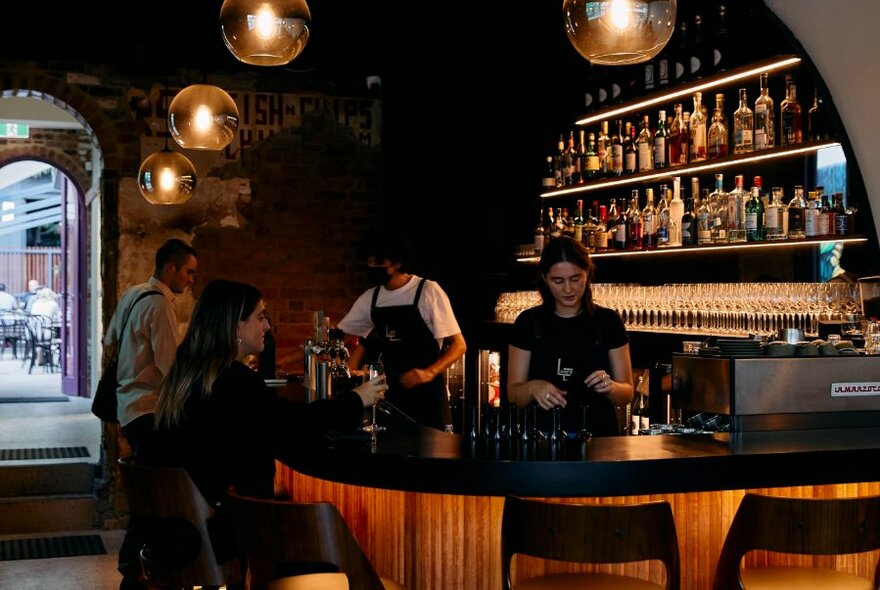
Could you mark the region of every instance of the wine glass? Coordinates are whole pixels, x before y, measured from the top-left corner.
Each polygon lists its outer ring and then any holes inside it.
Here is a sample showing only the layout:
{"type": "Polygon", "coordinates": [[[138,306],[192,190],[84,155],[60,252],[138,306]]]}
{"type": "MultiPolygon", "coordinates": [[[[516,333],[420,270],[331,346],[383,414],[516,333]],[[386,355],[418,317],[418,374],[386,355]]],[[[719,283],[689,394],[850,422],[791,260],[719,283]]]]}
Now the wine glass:
{"type": "MultiPolygon", "coordinates": [[[[385,375],[384,367],[380,358],[376,362],[368,364],[364,367],[363,376],[363,382],[371,381],[374,378],[385,375]]],[[[384,431],[385,427],[379,425],[376,420],[377,403],[373,403],[371,407],[371,423],[363,426],[362,430],[375,436],[376,432],[384,431]]]]}

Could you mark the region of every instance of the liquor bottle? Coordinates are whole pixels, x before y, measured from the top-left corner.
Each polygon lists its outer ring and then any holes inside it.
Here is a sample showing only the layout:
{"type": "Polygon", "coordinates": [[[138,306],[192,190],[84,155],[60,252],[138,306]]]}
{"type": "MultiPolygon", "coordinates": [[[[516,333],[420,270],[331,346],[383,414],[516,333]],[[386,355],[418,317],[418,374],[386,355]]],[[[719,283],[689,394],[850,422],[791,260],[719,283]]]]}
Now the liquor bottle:
{"type": "Polygon", "coordinates": [[[577,207],[576,213],[572,221],[573,230],[572,235],[575,240],[583,244],[583,230],[586,223],[583,212],[583,201],[579,198],[576,203],[577,207]]]}
{"type": "Polygon", "coordinates": [[[627,231],[625,210],[622,203],[619,209],[615,204],[615,200],[611,200],[611,210],[609,213],[610,222],[612,226],[612,234],[613,246],[615,250],[625,250],[627,247],[627,231]]]}
{"type": "Polygon", "coordinates": [[[575,164],[573,174],[573,184],[581,184],[586,180],[585,176],[586,160],[587,156],[586,151],[586,146],[584,140],[585,129],[579,129],[578,132],[579,137],[573,155],[575,164]]]}
{"type": "Polygon", "coordinates": [[[553,164],[553,156],[546,156],[546,163],[543,174],[542,181],[542,192],[544,191],[553,190],[557,185],[556,175],[553,164]]]}
{"type": "Polygon", "coordinates": [[[564,224],[562,220],[562,208],[558,207],[555,210],[555,214],[552,220],[552,224],[550,228],[550,233],[551,239],[559,237],[563,235],[564,224]]]}
{"type": "Polygon", "coordinates": [[[669,219],[670,215],[667,197],[667,188],[665,184],[660,186],[660,196],[657,207],[657,243],[658,247],[665,247],[669,246],[669,219]]]}
{"type": "Polygon", "coordinates": [[[660,90],[667,88],[673,75],[672,70],[674,67],[670,53],[670,49],[671,43],[667,43],[661,51],[656,60],[656,78],[657,86],[660,90]]]}
{"type": "Polygon", "coordinates": [[[654,151],[653,138],[650,128],[649,116],[644,114],[641,125],[641,129],[636,139],[637,164],[639,171],[646,171],[653,170],[654,166],[653,161],[653,153],[654,151]]]}
{"type": "Polygon", "coordinates": [[[849,217],[843,203],[843,194],[837,191],[833,196],[833,208],[835,216],[835,235],[842,236],[851,233],[850,223],[849,217]]]}
{"type": "Polygon", "coordinates": [[[812,238],[819,236],[819,216],[821,205],[816,191],[807,191],[806,205],[804,215],[805,237],[812,238]]]}
{"type": "Polygon", "coordinates": [[[780,146],[799,144],[803,141],[802,130],[802,109],[797,101],[796,84],[792,76],[787,74],[786,79],[786,97],[780,105],[781,133],[780,134],[780,146]]]}
{"type": "Polygon", "coordinates": [[[599,168],[598,177],[604,177],[609,176],[613,168],[612,153],[612,146],[611,139],[609,135],[609,122],[605,120],[601,122],[600,132],[596,140],[596,151],[599,163],[599,168]]]}
{"type": "Polygon", "coordinates": [[[695,14],[693,21],[693,29],[691,37],[692,41],[690,49],[689,66],[689,79],[694,80],[704,76],[706,68],[706,53],[703,35],[703,22],[701,14],[695,14]]]}
{"type": "MultiPolygon", "coordinates": [[[[591,208],[584,219],[584,223],[582,231],[582,242],[591,253],[596,251],[596,232],[598,229],[598,219],[595,214],[595,209],[591,208]]],[[[598,206],[596,201],[594,201],[594,206],[598,206]]]]}
{"type": "Polygon", "coordinates": [[[562,234],[569,237],[573,237],[574,233],[574,227],[573,218],[569,214],[567,207],[563,207],[562,210],[561,221],[562,219],[562,234]]]}
{"type": "Polygon", "coordinates": [[[681,198],[681,178],[677,176],[673,178],[673,195],[669,205],[669,246],[682,246],[682,241],[681,221],[684,214],[684,203],[681,198]]]}
{"type": "Polygon", "coordinates": [[[654,134],[653,141],[653,164],[655,169],[666,168],[667,148],[667,142],[668,134],[666,126],[666,110],[660,110],[658,118],[657,129],[654,134]]]}
{"type": "Polygon", "coordinates": [[[643,64],[643,82],[642,87],[644,91],[653,91],[656,87],[657,71],[656,64],[652,59],[643,64]]]}
{"type": "Polygon", "coordinates": [[[727,201],[728,195],[723,186],[723,173],[715,173],[715,190],[709,196],[710,205],[713,216],[711,230],[713,243],[727,243],[727,201]]]}
{"type": "Polygon", "coordinates": [[[641,250],[643,247],[642,241],[643,231],[641,212],[639,208],[639,203],[638,190],[634,188],[631,192],[631,196],[628,209],[626,213],[627,241],[627,245],[630,250],[641,250]]]}
{"type": "Polygon", "coordinates": [[[712,202],[707,189],[703,189],[703,198],[701,198],[700,203],[696,213],[696,222],[697,244],[704,245],[713,243],[712,230],[714,219],[714,214],[712,206],[712,202]]]}
{"type": "Polygon", "coordinates": [[[694,111],[690,118],[690,149],[689,162],[695,162],[702,161],[707,159],[707,133],[706,120],[702,113],[702,92],[694,92],[694,111]]]}
{"type": "Polygon", "coordinates": [[[624,148],[623,121],[619,118],[616,122],[617,126],[617,133],[612,138],[612,144],[611,148],[612,156],[612,174],[615,176],[622,176],[624,169],[624,148]]]}
{"type": "Polygon", "coordinates": [[[545,242],[545,238],[544,213],[543,209],[539,209],[539,220],[534,232],[534,251],[536,256],[540,256],[543,251],[545,242]]]}
{"type": "Polygon", "coordinates": [[[693,197],[688,195],[684,187],[681,187],[681,196],[684,203],[684,207],[681,219],[681,245],[686,246],[695,245],[697,241],[696,227],[694,209],[694,201],[693,197]]]}
{"type": "Polygon", "coordinates": [[[649,250],[657,247],[657,210],[654,204],[654,196],[652,188],[646,188],[646,205],[641,214],[642,220],[642,245],[644,249],[649,250]]]}
{"type": "Polygon", "coordinates": [[[794,188],[794,195],[789,203],[787,207],[788,215],[788,239],[802,239],[806,237],[805,230],[805,213],[806,203],[804,199],[804,187],[797,184],[794,188]]]}
{"type": "Polygon", "coordinates": [[[771,200],[765,212],[765,235],[767,240],[775,241],[787,239],[784,223],[784,217],[786,210],[786,206],[783,201],[783,188],[774,186],[771,190],[771,200]]]}
{"type": "MultiPolygon", "coordinates": [[[[588,140],[585,155],[585,167],[582,173],[582,181],[593,180],[599,176],[600,166],[600,161],[596,149],[596,140],[594,132],[588,135],[588,140]]],[[[583,136],[583,129],[581,132],[583,136]]]]}
{"type": "Polygon", "coordinates": [[[775,147],[775,125],[774,102],[768,93],[768,74],[765,72],[760,75],[760,96],[755,100],[754,117],[754,149],[757,150],[775,147]]]}
{"type": "Polygon", "coordinates": [[[739,154],[751,152],[754,148],[753,139],[753,135],[755,120],[754,113],[749,107],[747,101],[747,91],[744,87],[739,90],[739,108],[733,113],[734,125],[734,154],[739,154]]]}
{"type": "Polygon", "coordinates": [[[809,140],[818,140],[829,139],[831,136],[830,123],[827,110],[824,105],[824,100],[820,95],[817,86],[814,90],[813,104],[808,111],[808,131],[807,136],[809,140]]]}
{"type": "Polygon", "coordinates": [[[826,236],[831,234],[830,228],[832,227],[830,217],[830,206],[827,193],[826,195],[823,186],[817,186],[817,192],[819,195],[820,206],[818,226],[820,236],[826,236]]]}
{"type": "Polygon", "coordinates": [[[682,20],[679,24],[677,33],[678,37],[678,42],[675,54],[675,61],[673,71],[673,81],[677,84],[685,81],[689,78],[690,62],[689,64],[690,54],[687,20],[682,20]]]}
{"type": "Polygon", "coordinates": [[[564,178],[566,187],[575,183],[574,176],[578,160],[575,145],[574,136],[574,132],[570,130],[566,151],[566,169],[564,178]]]}
{"type": "Polygon", "coordinates": [[[716,94],[716,104],[713,113],[711,124],[707,131],[707,155],[708,159],[715,159],[727,156],[728,152],[728,130],[723,112],[723,94],[716,94]]]}
{"type": "MultiPolygon", "coordinates": [[[[605,205],[600,205],[599,209],[598,226],[595,235],[595,240],[596,250],[601,252],[608,250],[609,246],[608,219],[608,211],[605,205]]],[[[598,201],[594,201],[594,205],[598,203],[598,201]]]]}
{"type": "Polygon", "coordinates": [[[746,241],[744,218],[745,210],[745,203],[748,197],[743,187],[743,175],[735,175],[735,188],[727,194],[727,238],[729,243],[740,243],[746,241]]]}
{"type": "Polygon", "coordinates": [[[699,177],[693,176],[691,179],[691,186],[690,193],[691,197],[694,201],[694,207],[693,212],[696,216],[696,211],[699,206],[700,202],[700,194],[699,177]]]}
{"type": "Polygon", "coordinates": [[[626,136],[624,146],[624,172],[628,174],[635,173],[637,169],[636,130],[628,121],[626,124],[626,136]]]}
{"type": "Polygon", "coordinates": [[[668,131],[668,136],[666,140],[667,148],[667,158],[668,166],[676,166],[688,163],[688,151],[687,147],[689,144],[688,138],[689,132],[685,126],[682,114],[682,104],[677,102],[674,106],[674,117],[671,125],[668,131]]]}
{"type": "Polygon", "coordinates": [[[730,39],[727,24],[727,9],[726,2],[723,0],[717,6],[716,20],[714,28],[714,33],[711,37],[713,47],[711,68],[713,72],[718,72],[726,70],[728,66],[730,46],[730,39]]]}
{"type": "Polygon", "coordinates": [[[557,187],[563,187],[566,183],[566,174],[568,170],[568,158],[565,146],[564,138],[562,134],[560,134],[557,146],[557,154],[555,160],[555,173],[557,181],[557,187]]]}
{"type": "Polygon", "coordinates": [[[760,197],[760,186],[752,186],[750,193],[750,197],[746,203],[745,208],[745,222],[746,240],[749,242],[757,242],[764,240],[764,229],[763,225],[764,213],[764,207],[760,197]]]}
{"type": "Polygon", "coordinates": [[[681,159],[687,162],[690,162],[692,141],[691,134],[690,112],[684,111],[682,115],[683,123],[683,130],[681,146],[681,159]]]}
{"type": "Polygon", "coordinates": [[[640,435],[640,431],[648,429],[650,424],[648,398],[645,394],[641,393],[643,377],[639,375],[633,401],[631,403],[631,421],[629,429],[631,435],[640,435]]]}

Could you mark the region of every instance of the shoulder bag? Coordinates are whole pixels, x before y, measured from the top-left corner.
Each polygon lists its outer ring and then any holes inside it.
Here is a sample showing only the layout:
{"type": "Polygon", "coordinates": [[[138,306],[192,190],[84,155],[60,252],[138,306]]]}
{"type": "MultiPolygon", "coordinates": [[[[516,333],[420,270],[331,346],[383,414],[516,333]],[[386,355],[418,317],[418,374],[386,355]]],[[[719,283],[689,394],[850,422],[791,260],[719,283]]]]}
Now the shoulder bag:
{"type": "Polygon", "coordinates": [[[91,408],[92,413],[105,422],[118,423],[117,410],[117,390],[119,385],[117,376],[118,368],[118,352],[121,346],[128,320],[135,305],[143,298],[153,295],[161,295],[161,291],[147,291],[138,296],[126,313],[120,332],[120,339],[116,346],[116,352],[103,372],[96,389],[91,408]]]}

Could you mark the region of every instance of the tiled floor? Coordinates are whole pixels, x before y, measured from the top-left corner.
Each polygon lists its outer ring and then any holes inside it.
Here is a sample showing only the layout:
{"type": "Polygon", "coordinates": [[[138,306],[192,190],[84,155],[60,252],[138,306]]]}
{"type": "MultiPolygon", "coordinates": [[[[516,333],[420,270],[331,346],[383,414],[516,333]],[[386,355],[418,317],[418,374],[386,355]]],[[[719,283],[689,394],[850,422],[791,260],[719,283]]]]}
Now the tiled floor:
{"type": "MultiPolygon", "coordinates": [[[[69,402],[13,403],[0,403],[0,449],[84,446],[88,449],[91,462],[96,463],[100,457],[100,422],[90,412],[90,399],[70,398],[69,402]]],[[[9,536],[0,536],[0,540],[44,536],[58,536],[76,534],[100,534],[107,551],[106,555],[45,559],[0,561],[0,590],[113,590],[118,588],[120,577],[116,569],[117,552],[125,531],[113,530],[109,531],[64,531],[42,535],[33,534],[9,536]]],[[[0,362],[0,397],[33,396],[60,396],[61,384],[59,373],[45,373],[37,367],[30,376],[18,360],[11,359],[8,349],[0,362]]],[[[0,461],[0,465],[21,464],[23,461],[0,461]]],[[[67,459],[59,461],[78,461],[81,459],[67,459]]],[[[42,460],[46,463],[59,460],[42,460]]]]}

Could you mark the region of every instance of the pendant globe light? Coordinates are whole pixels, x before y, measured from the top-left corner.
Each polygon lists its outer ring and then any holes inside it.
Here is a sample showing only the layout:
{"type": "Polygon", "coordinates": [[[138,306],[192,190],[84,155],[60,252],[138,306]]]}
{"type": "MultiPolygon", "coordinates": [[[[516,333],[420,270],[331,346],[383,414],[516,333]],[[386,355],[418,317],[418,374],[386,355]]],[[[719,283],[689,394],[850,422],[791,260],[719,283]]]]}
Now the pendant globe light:
{"type": "Polygon", "coordinates": [[[564,25],[569,41],[584,58],[597,65],[623,65],[640,63],[648,61],[658,54],[669,40],[675,28],[677,0],[563,0],[564,25]]]}
{"type": "Polygon", "coordinates": [[[195,191],[197,180],[194,165],[184,154],[168,149],[167,134],[164,149],[145,158],[140,167],[138,174],[138,187],[143,197],[149,202],[156,205],[171,205],[182,204],[189,200],[195,191]]]}
{"type": "Polygon", "coordinates": [[[243,63],[260,66],[280,66],[289,63],[303,51],[309,38],[310,12],[305,0],[224,0],[220,14],[220,21],[223,40],[233,55],[243,63]]]}
{"type": "Polygon", "coordinates": [[[186,149],[207,150],[222,150],[232,142],[239,124],[239,111],[233,100],[227,92],[217,86],[206,84],[193,84],[178,92],[170,103],[168,115],[168,125],[171,135],[180,146],[186,149]]]}

